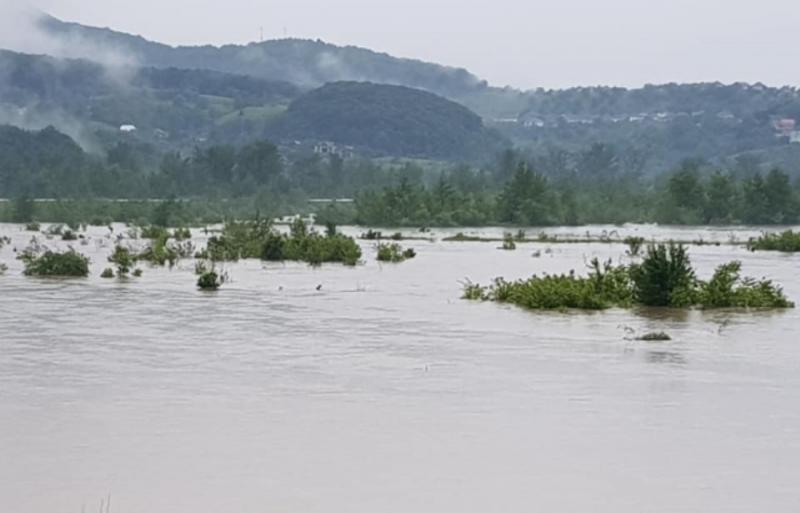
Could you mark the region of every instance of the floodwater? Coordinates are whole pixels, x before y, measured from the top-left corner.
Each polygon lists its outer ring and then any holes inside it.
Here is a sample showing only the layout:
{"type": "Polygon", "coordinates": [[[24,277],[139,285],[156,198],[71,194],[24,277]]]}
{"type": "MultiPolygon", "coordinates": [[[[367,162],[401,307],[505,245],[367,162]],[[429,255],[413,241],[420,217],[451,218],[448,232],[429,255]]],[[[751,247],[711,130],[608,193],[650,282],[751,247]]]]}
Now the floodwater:
{"type": "MultiPolygon", "coordinates": [[[[800,512],[800,316],[797,312],[680,312],[615,310],[591,313],[533,313],[513,307],[459,300],[461,283],[583,268],[589,257],[622,259],[625,246],[609,244],[524,244],[516,251],[497,251],[497,243],[411,242],[419,257],[399,265],[378,265],[372,243],[363,242],[366,264],[354,268],[242,262],[227,266],[232,281],[215,294],[197,291],[190,261],[173,270],[146,268],[143,278],[122,283],[98,278],[110,246],[105,228],[90,228],[91,242],[74,246],[93,258],[91,279],[48,280],[23,277],[12,249],[24,247],[31,236],[18,226],[0,225],[14,242],[0,250],[0,260],[10,268],[0,279],[0,513],[95,512],[110,495],[112,513],[401,512],[800,512]],[[632,339],[648,331],[668,331],[672,342],[641,342],[632,339]]],[[[692,246],[690,255],[703,278],[724,260],[741,259],[744,274],[777,280],[793,300],[800,300],[799,256],[748,252],[739,246],[692,246]]],[[[551,230],[578,235],[615,230],[659,238],[742,240],[760,230],[694,230],[631,226],[551,230]]]]}

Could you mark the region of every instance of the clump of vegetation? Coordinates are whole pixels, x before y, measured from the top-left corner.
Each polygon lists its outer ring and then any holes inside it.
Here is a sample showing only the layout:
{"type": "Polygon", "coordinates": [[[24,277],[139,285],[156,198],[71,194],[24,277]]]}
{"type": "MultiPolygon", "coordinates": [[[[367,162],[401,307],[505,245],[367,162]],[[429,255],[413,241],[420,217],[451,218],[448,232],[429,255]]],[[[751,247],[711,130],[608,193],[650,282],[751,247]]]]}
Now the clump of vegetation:
{"type": "Polygon", "coordinates": [[[148,262],[154,265],[162,266],[169,264],[170,268],[174,267],[180,257],[179,250],[168,244],[168,239],[166,234],[162,234],[151,242],[144,250],[135,256],[135,259],[148,262]]]}
{"type": "Polygon", "coordinates": [[[378,244],[377,249],[377,260],[383,262],[398,263],[416,257],[416,251],[412,248],[404,249],[400,244],[394,243],[388,244],[378,244]]]}
{"type": "Polygon", "coordinates": [[[485,240],[478,236],[473,236],[467,235],[462,232],[458,232],[456,235],[442,239],[445,241],[450,242],[479,242],[485,240]]]}
{"type": "Polygon", "coordinates": [[[233,261],[243,258],[259,258],[266,261],[303,261],[313,265],[319,265],[328,262],[338,262],[348,265],[356,265],[361,257],[361,249],[352,238],[329,230],[327,235],[322,235],[308,228],[304,221],[298,219],[293,223],[289,234],[283,234],[274,230],[271,223],[265,219],[251,222],[234,222],[226,224],[221,236],[209,238],[207,249],[197,256],[215,261],[233,261]]]}
{"type": "Polygon", "coordinates": [[[667,333],[663,332],[651,332],[643,335],[636,340],[643,341],[670,341],[671,337],[667,333]]]}
{"type": "Polygon", "coordinates": [[[12,241],[11,240],[8,236],[0,236],[0,249],[1,249],[5,246],[3,245],[11,244],[12,241]]]}
{"type": "Polygon", "coordinates": [[[51,236],[61,236],[63,233],[64,228],[63,224],[51,224],[47,229],[45,233],[46,235],[51,236]]]}
{"type": "Polygon", "coordinates": [[[577,309],[599,310],[615,306],[631,306],[633,299],[633,293],[628,273],[624,267],[614,267],[610,261],[602,264],[595,258],[591,263],[589,277],[579,277],[573,272],[567,274],[534,276],[529,279],[509,282],[501,278],[496,279],[493,285],[484,287],[470,283],[466,284],[463,297],[467,299],[512,303],[526,308],[547,310],[572,308],[577,309]]]}
{"type": "Polygon", "coordinates": [[[641,255],[641,251],[644,245],[645,241],[644,237],[628,236],[623,241],[628,247],[626,254],[630,257],[637,257],[641,255]]]}
{"type": "Polygon", "coordinates": [[[756,239],[750,239],[747,245],[748,249],[752,251],[762,250],[767,251],[792,252],[800,252],[800,234],[791,230],[787,230],[780,233],[766,233],[756,239]]]}
{"type": "Polygon", "coordinates": [[[506,250],[516,250],[516,244],[513,235],[510,233],[506,233],[505,232],[501,249],[506,250]]]}
{"type": "Polygon", "coordinates": [[[633,281],[635,298],[638,303],[645,306],[656,306],[687,307],[693,304],[696,281],[694,270],[692,269],[687,249],[683,245],[669,244],[649,245],[643,263],[630,266],[630,275],[633,281]]]}
{"type": "Polygon", "coordinates": [[[784,296],[782,289],[768,280],[757,280],[740,277],[741,262],[735,261],[719,266],[716,270],[710,281],[700,284],[697,301],[703,308],[790,308],[795,305],[784,296]]]}
{"type": "Polygon", "coordinates": [[[181,228],[176,228],[171,236],[177,241],[181,241],[190,240],[192,236],[189,228],[183,227],[181,228]]]}
{"type": "Polygon", "coordinates": [[[514,304],[532,309],[598,309],[634,306],[724,308],[732,307],[755,308],[790,308],[795,305],[785,297],[781,288],[766,280],[743,279],[739,277],[740,262],[733,262],[720,266],[708,283],[697,279],[684,246],[659,244],[649,246],[641,264],[626,266],[615,266],[609,261],[601,265],[597,259],[592,260],[588,277],[577,277],[574,272],[568,274],[535,276],[529,279],[509,282],[499,278],[491,286],[485,287],[468,282],[464,287],[464,298],[514,304]]]}
{"type": "Polygon", "coordinates": [[[81,254],[71,249],[61,253],[46,250],[43,254],[39,255],[32,251],[26,251],[21,254],[19,259],[23,261],[25,265],[24,275],[29,276],[76,277],[86,277],[89,273],[89,259],[81,254]]]}
{"type": "Polygon", "coordinates": [[[364,240],[379,240],[383,238],[382,233],[382,232],[370,229],[366,232],[361,234],[360,238],[364,240]]]}
{"type": "Polygon", "coordinates": [[[213,270],[209,270],[200,275],[198,279],[197,286],[202,290],[210,291],[214,291],[219,289],[223,283],[222,277],[213,270]]]}
{"type": "Polygon", "coordinates": [[[78,239],[78,237],[73,230],[67,230],[65,231],[64,231],[61,237],[63,241],[74,241],[78,239]]]}
{"type": "Polygon", "coordinates": [[[146,239],[150,239],[169,238],[169,232],[164,226],[148,225],[140,228],[138,232],[139,237],[146,239]]]}
{"type": "Polygon", "coordinates": [[[30,222],[25,225],[25,230],[28,231],[38,232],[41,228],[40,224],[37,222],[30,222]]]}
{"type": "Polygon", "coordinates": [[[108,257],[108,261],[116,266],[116,273],[119,278],[127,277],[136,264],[136,258],[129,248],[118,244],[115,248],[113,253],[108,257]]]}
{"type": "Polygon", "coordinates": [[[110,279],[114,277],[115,276],[114,272],[112,268],[105,268],[101,274],[100,277],[104,279],[110,279]]]}

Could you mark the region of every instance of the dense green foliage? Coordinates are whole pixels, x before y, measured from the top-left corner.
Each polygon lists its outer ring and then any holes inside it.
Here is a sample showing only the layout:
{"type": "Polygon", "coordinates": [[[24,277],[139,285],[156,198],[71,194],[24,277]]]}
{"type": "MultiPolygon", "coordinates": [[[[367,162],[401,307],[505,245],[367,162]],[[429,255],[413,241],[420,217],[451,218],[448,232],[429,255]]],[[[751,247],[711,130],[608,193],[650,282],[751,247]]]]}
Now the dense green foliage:
{"type": "Polygon", "coordinates": [[[633,264],[629,271],[633,284],[635,300],[640,304],[647,306],[659,306],[682,307],[690,306],[694,299],[692,295],[695,288],[696,278],[689,259],[688,252],[684,246],[673,244],[665,245],[649,245],[646,254],[641,264],[633,264]]]}
{"type": "Polygon", "coordinates": [[[220,276],[214,270],[208,271],[201,274],[198,279],[197,285],[201,290],[212,291],[218,290],[222,284],[222,280],[220,276]]]}
{"type": "Polygon", "coordinates": [[[573,271],[569,274],[534,276],[529,279],[509,282],[499,277],[491,287],[484,287],[470,283],[465,286],[464,297],[468,299],[488,300],[514,304],[530,309],[585,309],[590,310],[603,309],[615,306],[630,306],[633,301],[633,293],[629,275],[625,268],[612,266],[610,262],[602,264],[595,259],[591,265],[589,277],[578,277],[573,271]]]}
{"type": "Polygon", "coordinates": [[[309,229],[303,220],[297,219],[292,226],[289,235],[275,230],[270,221],[262,220],[247,222],[230,222],[226,224],[221,235],[209,238],[206,250],[200,255],[214,261],[233,261],[243,258],[259,258],[266,261],[302,261],[314,265],[332,262],[338,262],[347,265],[356,265],[361,257],[361,250],[357,243],[351,238],[333,231],[323,235],[309,229]]]}
{"type": "Polygon", "coordinates": [[[29,276],[52,277],[86,277],[89,273],[89,259],[74,250],[60,252],[46,251],[40,255],[32,252],[24,252],[19,258],[24,262],[25,266],[24,275],[29,276]]]}
{"type": "Polygon", "coordinates": [[[585,309],[590,310],[629,306],[725,308],[790,308],[795,305],[784,296],[782,289],[768,280],[742,279],[739,274],[741,263],[733,262],[718,267],[710,281],[706,282],[697,279],[686,251],[681,245],[650,245],[642,262],[628,266],[613,266],[610,261],[601,265],[597,259],[592,260],[588,277],[579,277],[574,274],[533,276],[529,279],[509,282],[499,277],[493,285],[486,287],[468,282],[464,288],[464,299],[491,301],[514,304],[531,309],[585,309]]]}
{"type": "Polygon", "coordinates": [[[718,267],[710,281],[706,283],[701,283],[697,293],[696,302],[706,308],[731,308],[736,307],[785,308],[794,306],[783,294],[781,289],[767,280],[760,281],[749,278],[742,279],[740,276],[741,262],[731,262],[718,267]]]}
{"type": "Polygon", "coordinates": [[[460,175],[445,172],[431,184],[422,184],[403,179],[396,185],[377,190],[372,189],[357,195],[357,221],[362,224],[376,226],[457,226],[506,224],[539,226],[596,223],[654,222],[673,224],[786,224],[800,221],[800,195],[785,173],[774,169],[765,176],[758,172],[738,178],[722,172],[708,172],[689,165],[656,182],[623,178],[605,179],[549,177],[534,171],[527,162],[501,164],[490,175],[463,169],[460,175]],[[508,172],[508,166],[515,166],[508,181],[498,189],[497,179],[508,172]]]}
{"type": "MultiPolygon", "coordinates": [[[[119,278],[127,277],[136,264],[136,258],[129,248],[118,244],[112,253],[108,258],[108,262],[114,264],[116,267],[116,273],[119,278]]],[[[103,273],[103,277],[109,277],[106,269],[103,273]]]]}
{"type": "Polygon", "coordinates": [[[724,172],[688,161],[677,171],[657,180],[628,176],[595,177],[569,172],[558,176],[537,171],[521,154],[503,154],[494,165],[481,168],[439,167],[313,157],[285,163],[282,154],[269,142],[258,142],[241,147],[215,146],[196,150],[188,157],[168,153],[155,173],[127,169],[85,153],[67,137],[49,128],[39,133],[0,127],[0,196],[17,197],[12,203],[0,203],[0,220],[27,222],[32,220],[103,224],[113,220],[160,226],[219,221],[226,217],[245,217],[257,210],[274,215],[317,210],[321,222],[352,223],[379,226],[571,225],[592,223],[654,222],[676,224],[790,224],[800,221],[800,203],[797,187],[785,172],[775,169],[766,174],[736,170],[724,172]],[[314,195],[356,196],[356,203],[311,205],[305,199],[314,195]],[[162,202],[90,200],[103,197],[162,198],[162,202]],[[32,202],[30,196],[88,198],[78,201],[32,202]]]}
{"type": "Polygon", "coordinates": [[[377,260],[383,262],[398,263],[416,257],[416,251],[412,248],[404,249],[399,243],[379,243],[377,247],[377,260]]]}
{"type": "Polygon", "coordinates": [[[753,251],[761,250],[766,251],[795,252],[800,251],[800,233],[790,230],[779,233],[766,233],[755,239],[751,239],[748,243],[748,248],[753,251]]]}

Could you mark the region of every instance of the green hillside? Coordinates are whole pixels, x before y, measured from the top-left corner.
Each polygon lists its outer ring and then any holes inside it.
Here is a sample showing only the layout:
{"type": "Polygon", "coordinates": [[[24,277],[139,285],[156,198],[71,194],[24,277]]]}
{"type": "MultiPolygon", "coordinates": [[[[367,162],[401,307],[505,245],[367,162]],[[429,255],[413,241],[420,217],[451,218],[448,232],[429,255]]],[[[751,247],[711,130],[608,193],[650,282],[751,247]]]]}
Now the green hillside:
{"type": "Polygon", "coordinates": [[[286,116],[273,130],[282,137],[330,141],[388,155],[401,155],[411,157],[462,160],[478,159],[492,156],[505,145],[503,138],[485,127],[480,117],[463,106],[430,93],[405,87],[353,82],[339,82],[329,84],[303,95],[291,104],[286,116]]]}

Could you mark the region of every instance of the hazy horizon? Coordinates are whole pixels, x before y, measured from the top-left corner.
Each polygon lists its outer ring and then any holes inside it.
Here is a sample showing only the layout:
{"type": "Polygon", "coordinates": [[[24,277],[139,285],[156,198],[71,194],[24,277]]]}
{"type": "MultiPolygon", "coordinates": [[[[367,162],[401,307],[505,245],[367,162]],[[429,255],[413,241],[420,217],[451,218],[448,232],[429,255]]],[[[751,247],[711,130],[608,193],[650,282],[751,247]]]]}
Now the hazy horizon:
{"type": "MultiPolygon", "coordinates": [[[[134,3],[117,0],[34,0],[35,7],[64,20],[126,32],[171,45],[242,44],[260,40],[262,26],[264,40],[288,37],[319,39],[338,45],[353,45],[389,54],[465,68],[495,86],[560,88],[599,85],[637,87],[650,83],[689,82],[761,82],[773,86],[800,85],[800,72],[787,65],[799,53],[789,37],[800,6],[786,0],[766,0],[756,6],[711,0],[698,4],[682,0],[668,5],[641,5],[633,0],[610,0],[602,5],[583,0],[555,3],[539,1],[499,0],[490,6],[449,0],[370,3],[356,0],[341,1],[332,6],[318,0],[287,2],[270,1],[259,5],[242,0],[231,0],[223,4],[208,0],[142,1],[134,3]]],[[[16,23],[8,19],[4,31],[12,30],[16,23]]]]}

